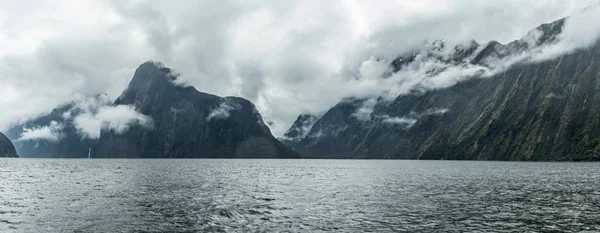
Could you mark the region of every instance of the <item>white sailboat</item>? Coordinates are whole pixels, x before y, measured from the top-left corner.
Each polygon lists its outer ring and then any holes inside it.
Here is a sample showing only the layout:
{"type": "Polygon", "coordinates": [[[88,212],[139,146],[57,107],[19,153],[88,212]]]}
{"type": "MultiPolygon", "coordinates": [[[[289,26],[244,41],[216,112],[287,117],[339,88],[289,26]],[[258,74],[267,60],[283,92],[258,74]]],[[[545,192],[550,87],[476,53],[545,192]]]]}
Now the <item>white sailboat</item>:
{"type": "Polygon", "coordinates": [[[91,159],[91,148],[89,148],[88,153],[88,159],[91,159]]]}

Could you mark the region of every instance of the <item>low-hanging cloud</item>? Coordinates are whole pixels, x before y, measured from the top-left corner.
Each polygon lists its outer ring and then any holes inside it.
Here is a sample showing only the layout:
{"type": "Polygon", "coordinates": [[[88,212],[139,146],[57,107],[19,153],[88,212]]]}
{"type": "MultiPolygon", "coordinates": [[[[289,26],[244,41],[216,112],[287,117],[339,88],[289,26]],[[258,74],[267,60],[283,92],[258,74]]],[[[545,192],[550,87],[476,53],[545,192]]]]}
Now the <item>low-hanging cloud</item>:
{"type": "Polygon", "coordinates": [[[169,72],[165,76],[170,79],[169,81],[173,84],[180,87],[187,87],[192,86],[189,82],[182,77],[181,73],[178,72],[172,68],[167,67],[165,64],[159,61],[153,61],[151,60],[147,62],[152,62],[155,66],[159,68],[168,69],[169,72]]]}
{"type": "Polygon", "coordinates": [[[98,108],[97,112],[85,112],[75,117],[73,121],[74,125],[83,136],[92,139],[96,139],[100,137],[101,131],[111,131],[117,134],[122,134],[128,131],[131,126],[138,125],[147,128],[153,128],[153,122],[151,118],[136,111],[132,106],[126,105],[119,105],[117,106],[103,106],[98,108]]]}
{"type": "Polygon", "coordinates": [[[385,124],[400,125],[407,129],[408,129],[415,125],[422,117],[434,115],[435,116],[441,116],[447,113],[450,109],[442,108],[431,108],[427,109],[421,113],[412,112],[407,116],[397,117],[399,116],[392,117],[388,115],[381,115],[375,116],[375,119],[380,121],[385,124]]]}
{"type": "Polygon", "coordinates": [[[295,121],[293,126],[281,137],[281,139],[291,141],[299,141],[306,137],[310,132],[314,124],[319,120],[318,116],[308,114],[304,114],[304,115],[299,116],[299,118],[295,121]]]}
{"type": "MultiPolygon", "coordinates": [[[[552,59],[575,51],[579,49],[584,49],[598,43],[600,36],[600,26],[594,24],[588,27],[584,22],[595,22],[600,21],[600,6],[589,7],[584,11],[576,13],[566,19],[561,33],[557,35],[555,40],[541,43],[540,38],[546,33],[535,28],[520,40],[525,43],[523,47],[516,46],[512,48],[507,46],[499,45],[501,56],[493,55],[487,58],[480,64],[473,64],[469,61],[487,45],[483,44],[473,54],[457,64],[453,62],[447,62],[453,54],[455,46],[466,46],[469,42],[465,44],[451,44],[441,49],[425,42],[421,48],[415,52],[414,60],[404,65],[398,72],[390,74],[388,78],[380,78],[391,72],[381,67],[389,67],[391,62],[384,59],[376,59],[372,57],[361,64],[360,78],[354,81],[353,85],[362,88],[354,93],[354,97],[368,98],[353,115],[361,120],[369,120],[375,106],[374,99],[383,97],[382,101],[389,101],[394,99],[398,96],[417,91],[421,92],[450,87],[461,81],[477,77],[488,78],[510,69],[514,65],[520,63],[534,63],[552,59]]],[[[390,122],[397,122],[406,123],[408,118],[390,118],[390,122]]]]}
{"type": "Polygon", "coordinates": [[[227,101],[222,102],[219,106],[211,111],[208,115],[206,119],[206,121],[210,121],[218,119],[228,119],[232,111],[240,109],[241,107],[239,104],[225,100],[227,101]]]}
{"type": "Polygon", "coordinates": [[[116,98],[126,86],[138,65],[148,59],[162,61],[180,72],[182,77],[200,90],[224,96],[236,95],[252,100],[266,120],[274,123],[270,128],[276,136],[282,135],[300,113],[322,113],[346,96],[370,97],[377,95],[391,96],[409,92],[412,88],[430,89],[447,87],[480,73],[480,66],[448,67],[423,58],[401,74],[382,80],[380,73],[387,73],[387,66],[397,55],[419,49],[424,41],[443,38],[449,46],[473,39],[483,44],[493,39],[505,43],[518,38],[539,24],[561,18],[597,2],[597,0],[487,1],[471,0],[404,1],[380,0],[366,2],[354,1],[325,2],[316,0],[298,1],[249,1],[229,0],[216,2],[207,0],[171,2],[142,0],[134,1],[65,0],[58,2],[40,2],[34,4],[18,1],[0,3],[0,23],[0,43],[4,45],[0,55],[0,90],[5,95],[0,101],[0,130],[48,112],[55,106],[78,95],[87,96],[104,92],[112,99],[116,98]],[[423,71],[436,67],[440,73],[434,76],[423,71]],[[46,16],[47,12],[54,12],[52,20],[46,16]]]}
{"type": "Polygon", "coordinates": [[[558,37],[558,42],[541,48],[533,55],[531,60],[535,62],[547,60],[555,58],[559,56],[573,52],[579,49],[585,49],[597,43],[600,37],[600,26],[596,22],[600,22],[600,6],[592,6],[583,11],[573,15],[566,19],[563,31],[558,37]]]}
{"type": "Polygon", "coordinates": [[[23,128],[23,132],[19,140],[44,140],[54,142],[58,142],[66,136],[64,131],[67,126],[73,127],[82,139],[98,139],[103,131],[111,131],[117,134],[121,134],[126,132],[133,126],[139,126],[150,129],[153,127],[153,121],[150,117],[137,112],[135,108],[129,105],[122,105],[112,106],[108,96],[103,94],[90,97],[84,97],[80,96],[75,98],[76,100],[63,106],[70,107],[60,114],[61,119],[52,122],[46,126],[36,126],[27,128],[23,128]]]}
{"type": "Polygon", "coordinates": [[[418,119],[406,117],[388,117],[390,116],[383,118],[382,122],[388,124],[397,124],[405,126],[407,128],[409,128],[413,126],[418,120],[418,119]]]}
{"type": "Polygon", "coordinates": [[[357,109],[355,113],[352,114],[352,116],[361,121],[367,121],[371,120],[371,115],[374,110],[374,106],[377,104],[377,100],[373,98],[371,98],[362,102],[362,105],[357,109]]]}
{"type": "Polygon", "coordinates": [[[64,125],[53,120],[49,125],[45,126],[36,126],[29,128],[24,128],[22,132],[18,141],[34,141],[43,140],[53,142],[57,142],[64,136],[62,132],[64,125]]]}

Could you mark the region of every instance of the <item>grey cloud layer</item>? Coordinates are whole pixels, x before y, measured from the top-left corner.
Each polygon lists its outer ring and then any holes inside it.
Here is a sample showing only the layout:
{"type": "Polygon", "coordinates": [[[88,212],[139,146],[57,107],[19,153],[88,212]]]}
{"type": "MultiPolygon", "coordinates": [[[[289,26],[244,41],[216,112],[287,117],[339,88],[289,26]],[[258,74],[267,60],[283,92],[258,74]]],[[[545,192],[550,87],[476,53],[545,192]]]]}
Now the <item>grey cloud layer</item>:
{"type": "MultiPolygon", "coordinates": [[[[493,39],[506,42],[516,39],[539,24],[557,19],[597,2],[596,0],[492,1],[465,0],[413,1],[274,1],[108,1],[83,0],[32,4],[26,1],[0,2],[0,30],[0,43],[11,45],[9,50],[0,51],[0,89],[5,95],[0,101],[0,129],[5,129],[8,125],[48,111],[54,106],[79,95],[90,95],[105,92],[114,100],[123,90],[138,65],[147,60],[162,61],[182,74],[181,78],[201,91],[223,95],[238,95],[253,101],[266,120],[274,123],[271,128],[276,136],[280,136],[299,114],[305,112],[318,113],[324,111],[346,96],[359,95],[366,96],[374,92],[385,91],[397,94],[419,82],[408,80],[396,90],[385,89],[390,83],[375,81],[375,77],[387,68],[374,58],[392,59],[397,55],[421,45],[424,40],[442,38],[450,45],[474,39],[482,43],[493,39]],[[31,9],[36,7],[57,12],[58,19],[48,20],[48,12],[31,9]]],[[[428,80],[441,87],[454,84],[455,78],[428,80]]],[[[460,69],[444,73],[450,77],[470,71],[460,69]]],[[[422,63],[431,67],[438,64],[422,63]]]]}
{"type": "Polygon", "coordinates": [[[147,128],[153,128],[153,120],[149,117],[138,112],[131,106],[125,105],[111,106],[111,101],[107,95],[99,95],[91,97],[79,97],[68,105],[70,108],[62,113],[61,119],[57,120],[51,121],[49,125],[39,125],[28,128],[23,128],[19,141],[33,141],[44,140],[52,142],[58,142],[66,136],[63,131],[66,126],[72,126],[81,138],[98,139],[102,131],[111,131],[117,134],[121,134],[127,132],[131,126],[138,125],[147,128]]]}

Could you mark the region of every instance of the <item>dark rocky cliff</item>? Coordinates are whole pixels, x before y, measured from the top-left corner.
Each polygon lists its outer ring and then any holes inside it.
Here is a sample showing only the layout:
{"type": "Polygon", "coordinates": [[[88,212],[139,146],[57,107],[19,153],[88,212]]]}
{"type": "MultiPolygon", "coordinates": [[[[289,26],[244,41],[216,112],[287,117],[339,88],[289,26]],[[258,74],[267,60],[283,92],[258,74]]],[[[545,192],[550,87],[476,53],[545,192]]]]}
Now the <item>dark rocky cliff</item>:
{"type": "Polygon", "coordinates": [[[0,157],[17,157],[17,154],[14,146],[8,137],[7,138],[4,134],[0,133],[0,157]]]}
{"type": "Polygon", "coordinates": [[[176,80],[170,69],[157,62],[146,62],[137,69],[128,87],[116,101],[114,105],[132,105],[141,113],[151,117],[153,121],[153,125],[151,129],[143,127],[133,127],[127,132],[123,134],[116,134],[111,131],[102,131],[96,153],[96,157],[160,158],[298,158],[300,155],[274,138],[254,105],[246,99],[235,97],[221,97],[197,91],[194,87],[175,84],[176,80]]]}
{"type": "Polygon", "coordinates": [[[290,129],[284,133],[283,138],[287,139],[288,140],[297,140],[302,138],[305,137],[308,132],[319,118],[319,117],[316,116],[311,114],[301,114],[295,121],[290,129]]]}
{"type": "MultiPolygon", "coordinates": [[[[444,159],[550,161],[571,160],[600,160],[600,42],[593,47],[579,50],[552,60],[536,63],[519,64],[490,78],[474,78],[445,89],[401,95],[392,101],[380,101],[374,106],[371,121],[361,121],[352,116],[361,105],[361,100],[344,101],[334,107],[315,123],[311,131],[300,143],[292,144],[299,152],[311,157],[410,159],[444,159]]],[[[487,62],[524,50],[531,46],[552,42],[561,31],[564,19],[540,26],[538,30],[544,32],[534,44],[520,40],[504,45],[494,42],[488,43],[469,63],[487,65],[487,62]]],[[[395,71],[401,69],[402,61],[391,63],[395,71]]],[[[410,62],[410,59],[402,58],[397,60],[410,62]]]]}
{"type": "MultiPolygon", "coordinates": [[[[236,97],[221,97],[197,91],[194,87],[178,85],[176,76],[172,74],[170,69],[157,62],[146,62],[137,69],[128,87],[114,103],[107,101],[105,94],[88,98],[81,102],[73,102],[58,107],[48,114],[12,128],[7,132],[8,136],[16,142],[16,149],[22,157],[81,158],[90,157],[117,158],[233,158],[237,157],[252,158],[300,158],[299,154],[273,137],[253,104],[247,100],[236,97]],[[133,106],[135,110],[151,119],[151,125],[132,124],[123,132],[102,128],[96,137],[89,137],[76,127],[78,114],[95,114],[103,107],[115,108],[124,105],[133,106]],[[44,129],[53,133],[52,141],[42,137],[24,140],[18,140],[30,129],[44,129]],[[50,130],[49,126],[56,126],[50,130]]],[[[106,126],[106,121],[101,125],[106,126]]]]}

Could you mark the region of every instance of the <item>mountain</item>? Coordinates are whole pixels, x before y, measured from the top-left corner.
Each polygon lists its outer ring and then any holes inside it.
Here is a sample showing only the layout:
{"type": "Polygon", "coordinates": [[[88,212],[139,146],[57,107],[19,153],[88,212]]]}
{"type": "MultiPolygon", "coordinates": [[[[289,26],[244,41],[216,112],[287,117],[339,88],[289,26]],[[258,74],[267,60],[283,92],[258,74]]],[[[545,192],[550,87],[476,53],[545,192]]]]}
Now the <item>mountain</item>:
{"type": "MultiPolygon", "coordinates": [[[[489,77],[472,78],[449,87],[423,91],[416,91],[400,95],[391,100],[377,100],[372,106],[368,121],[357,116],[369,100],[352,98],[344,100],[332,108],[317,121],[305,137],[290,145],[306,156],[324,158],[432,159],[547,161],[578,160],[600,160],[600,75],[600,42],[594,45],[547,61],[518,63],[489,77]]],[[[435,57],[435,52],[432,58],[454,66],[465,66],[474,65],[493,68],[497,61],[542,46],[554,43],[562,30],[565,19],[542,25],[522,39],[504,45],[494,41],[482,46],[475,42],[468,46],[454,49],[449,56],[435,57]]],[[[392,74],[403,70],[415,59],[414,54],[400,56],[391,63],[392,74]]],[[[439,72],[431,69],[430,73],[439,72]]]]}
{"type": "Polygon", "coordinates": [[[255,107],[250,101],[236,97],[221,97],[197,91],[194,87],[178,84],[176,75],[172,74],[171,70],[160,63],[154,62],[146,62],[137,69],[128,87],[114,103],[114,105],[130,105],[153,120],[152,128],[133,126],[127,132],[120,134],[113,131],[102,131],[96,153],[96,157],[159,158],[194,158],[198,157],[211,158],[297,158],[301,155],[284,145],[271,135],[270,131],[255,107]]]}
{"type": "Polygon", "coordinates": [[[290,128],[284,134],[279,140],[280,140],[286,144],[289,145],[299,142],[307,135],[314,124],[314,123],[320,118],[316,116],[311,114],[303,114],[298,117],[290,128]]]}
{"type": "Polygon", "coordinates": [[[11,138],[17,142],[17,151],[25,157],[81,157],[108,158],[292,158],[299,158],[299,154],[273,137],[258,111],[250,101],[236,97],[220,97],[198,91],[193,87],[178,82],[178,77],[161,63],[149,61],[140,65],[126,90],[114,102],[108,101],[106,95],[101,95],[76,101],[57,107],[49,114],[14,127],[8,131],[11,138]]]}
{"type": "Polygon", "coordinates": [[[305,137],[309,130],[311,129],[314,124],[318,119],[318,117],[314,115],[310,114],[301,114],[295,121],[292,126],[289,130],[285,132],[283,138],[284,138],[288,140],[297,140],[302,138],[305,137]]]}
{"type": "Polygon", "coordinates": [[[14,146],[8,137],[7,138],[4,134],[0,133],[0,157],[18,157],[14,146]]]}
{"type": "MultiPolygon", "coordinates": [[[[36,157],[59,158],[75,158],[88,157],[89,149],[97,146],[98,140],[83,137],[78,131],[73,121],[74,119],[68,116],[79,114],[82,110],[77,106],[83,102],[71,101],[55,108],[48,114],[34,119],[13,127],[7,131],[7,136],[12,139],[18,152],[21,157],[36,157]],[[29,134],[35,135],[32,137],[28,137],[29,134]]],[[[88,102],[106,102],[103,104],[107,104],[107,95],[98,95],[85,99],[83,103],[88,102]]]]}

